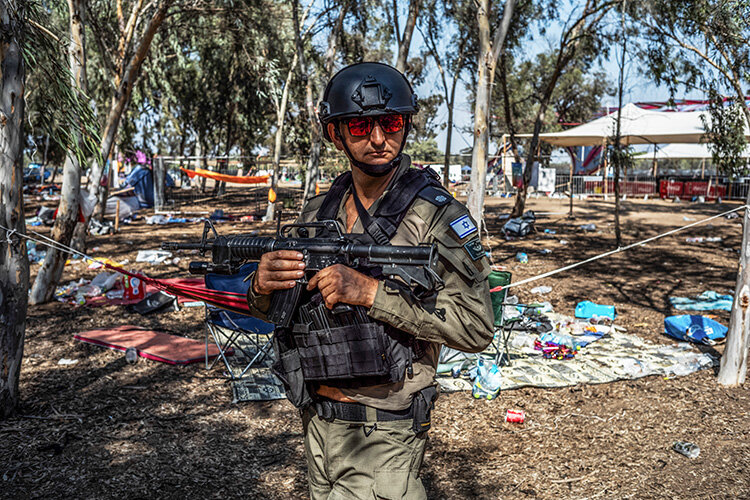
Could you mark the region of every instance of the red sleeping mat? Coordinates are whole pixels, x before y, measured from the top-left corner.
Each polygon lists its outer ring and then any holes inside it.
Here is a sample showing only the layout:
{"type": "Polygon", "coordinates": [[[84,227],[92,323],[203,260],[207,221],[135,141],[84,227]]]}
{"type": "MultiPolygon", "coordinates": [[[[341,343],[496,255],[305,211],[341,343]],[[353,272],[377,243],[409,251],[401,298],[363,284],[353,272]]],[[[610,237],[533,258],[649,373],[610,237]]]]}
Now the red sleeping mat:
{"type": "MultiPolygon", "coordinates": [[[[73,337],[77,340],[125,352],[130,347],[136,348],[141,357],[166,363],[183,365],[201,361],[205,359],[205,346],[204,342],[165,333],[142,329],[132,325],[124,325],[108,329],[94,330],[78,333],[73,337]]],[[[209,345],[208,350],[209,357],[219,356],[219,349],[214,345],[209,345]]],[[[233,353],[229,349],[225,354],[229,355],[233,353]]]]}

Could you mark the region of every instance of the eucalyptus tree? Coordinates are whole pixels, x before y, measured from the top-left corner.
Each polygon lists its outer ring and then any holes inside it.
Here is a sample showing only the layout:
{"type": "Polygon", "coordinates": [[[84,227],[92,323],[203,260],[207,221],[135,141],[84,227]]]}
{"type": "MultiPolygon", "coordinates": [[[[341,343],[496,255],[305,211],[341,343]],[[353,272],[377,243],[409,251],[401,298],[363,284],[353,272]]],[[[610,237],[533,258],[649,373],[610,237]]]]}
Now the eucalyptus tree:
{"type": "Polygon", "coordinates": [[[1,2],[0,7],[0,69],[2,73],[0,84],[0,117],[5,125],[0,128],[0,223],[4,228],[5,237],[0,243],[0,418],[5,418],[13,412],[18,400],[18,385],[21,366],[25,330],[29,268],[25,240],[17,236],[11,237],[12,232],[25,233],[22,187],[23,169],[22,160],[23,156],[25,64],[23,50],[26,27],[24,2],[1,2]]]}
{"type": "Polygon", "coordinates": [[[416,26],[423,0],[409,0],[407,15],[403,30],[400,29],[399,14],[398,4],[397,0],[392,0],[391,4],[385,3],[383,4],[387,17],[388,21],[392,28],[397,45],[397,55],[395,61],[395,67],[402,73],[406,71],[408,59],[413,33],[416,26]]]}
{"type": "Polygon", "coordinates": [[[106,88],[105,93],[107,97],[100,110],[100,114],[104,119],[101,135],[100,150],[101,161],[94,162],[91,169],[90,186],[98,198],[93,216],[99,217],[103,215],[108,189],[108,182],[102,182],[107,167],[106,163],[114,145],[122,117],[130,100],[133,87],[141,75],[141,67],[148,54],[155,35],[162,25],[173,5],[178,0],[156,0],[147,3],[143,0],[117,0],[113,3],[105,0],[92,0],[89,9],[90,18],[99,57],[104,69],[106,88]]]}
{"type": "Polygon", "coordinates": [[[454,122],[455,99],[457,85],[466,66],[470,45],[469,28],[472,14],[471,3],[449,0],[427,0],[425,7],[425,14],[420,21],[419,29],[425,44],[427,52],[434,62],[439,74],[443,98],[448,114],[446,126],[446,139],[444,149],[443,182],[445,186],[449,186],[449,170],[454,122]],[[444,36],[446,31],[453,32],[449,39],[444,36]]]}
{"type": "Polygon", "coordinates": [[[25,333],[26,313],[28,304],[29,266],[25,241],[22,236],[26,233],[23,208],[22,183],[22,154],[26,132],[26,74],[32,74],[37,82],[34,104],[47,111],[39,123],[45,131],[65,149],[71,148],[79,160],[92,152],[94,140],[88,136],[90,131],[84,120],[91,116],[84,99],[71,83],[71,75],[65,63],[66,44],[61,41],[61,35],[47,27],[50,11],[33,2],[7,0],[0,3],[0,121],[3,125],[0,129],[0,223],[4,237],[0,239],[0,418],[5,418],[14,412],[19,396],[18,391],[25,333]]]}
{"type": "MultiPolygon", "coordinates": [[[[733,173],[740,164],[738,157],[744,146],[745,137],[750,131],[750,111],[745,93],[750,79],[750,0],[685,0],[677,3],[664,0],[651,0],[645,3],[645,21],[648,44],[645,49],[649,73],[657,83],[666,83],[673,94],[679,85],[698,86],[709,90],[713,103],[710,108],[711,123],[705,123],[714,144],[712,148],[720,169],[733,173]],[[728,89],[731,95],[730,106],[726,107],[723,99],[717,95],[723,89],[728,89]]],[[[750,251],[750,210],[745,210],[742,245],[734,299],[725,349],[718,378],[719,383],[725,385],[741,385],[746,379],[748,350],[750,346],[750,251]]]]}
{"type": "MultiPolygon", "coordinates": [[[[51,235],[52,239],[63,245],[69,244],[79,218],[81,170],[81,163],[74,150],[81,150],[80,144],[83,140],[81,130],[75,130],[72,139],[78,147],[68,152],[63,169],[63,178],[60,201],[51,235]]],[[[75,91],[74,95],[84,95],[86,90],[85,83],[85,28],[86,8],[84,0],[68,0],[69,18],[69,41],[68,54],[71,80],[70,85],[75,91]]],[[[31,291],[29,299],[32,304],[48,302],[53,298],[56,285],[60,281],[68,254],[54,247],[48,249],[31,291]]]]}
{"type": "Polygon", "coordinates": [[[473,132],[474,143],[472,150],[471,179],[468,192],[467,207],[474,218],[481,227],[483,223],[484,199],[486,183],[487,151],[489,140],[488,118],[491,88],[494,78],[497,62],[503,49],[503,45],[508,32],[515,5],[515,0],[505,0],[501,23],[490,41],[490,0],[478,0],[476,13],[479,44],[479,51],[477,55],[477,72],[473,132]]]}
{"type": "Polygon", "coordinates": [[[557,85],[562,75],[569,70],[573,61],[585,68],[589,68],[607,49],[607,40],[603,22],[609,12],[619,4],[621,0],[586,0],[582,5],[573,7],[564,24],[555,49],[554,63],[549,74],[545,75],[543,85],[533,97],[535,102],[533,132],[526,151],[526,159],[523,175],[523,183],[517,193],[512,215],[519,216],[523,213],[534,164],[538,157],[539,135],[545,122],[545,116],[557,85]]]}
{"type": "MultiPolygon", "coordinates": [[[[316,72],[318,85],[318,94],[316,103],[322,100],[325,89],[325,82],[333,76],[339,42],[344,34],[344,22],[355,0],[342,0],[338,2],[331,2],[335,8],[327,10],[327,24],[329,28],[327,38],[327,47],[321,61],[322,67],[316,72]],[[335,17],[331,15],[337,10],[335,17]]],[[[319,164],[323,138],[320,130],[316,127],[311,125],[310,142],[310,152],[306,170],[305,189],[302,201],[307,201],[314,193],[319,174],[319,164]]],[[[302,79],[309,79],[311,75],[305,74],[302,79]]],[[[310,105],[307,103],[308,113],[310,115],[310,105]]],[[[298,42],[298,53],[302,45],[298,42]]],[[[306,85],[310,84],[309,80],[306,85]]]]}

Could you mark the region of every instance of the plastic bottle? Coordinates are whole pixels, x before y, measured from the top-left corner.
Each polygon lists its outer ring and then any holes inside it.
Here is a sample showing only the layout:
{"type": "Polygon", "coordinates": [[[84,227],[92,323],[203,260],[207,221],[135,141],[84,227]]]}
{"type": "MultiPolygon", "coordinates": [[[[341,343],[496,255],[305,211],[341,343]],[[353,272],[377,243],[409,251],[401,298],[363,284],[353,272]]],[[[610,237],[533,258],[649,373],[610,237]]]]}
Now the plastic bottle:
{"type": "Polygon", "coordinates": [[[497,397],[501,388],[502,378],[499,368],[494,362],[488,367],[486,362],[480,358],[478,361],[478,373],[472,388],[472,394],[474,398],[491,400],[497,397]]]}

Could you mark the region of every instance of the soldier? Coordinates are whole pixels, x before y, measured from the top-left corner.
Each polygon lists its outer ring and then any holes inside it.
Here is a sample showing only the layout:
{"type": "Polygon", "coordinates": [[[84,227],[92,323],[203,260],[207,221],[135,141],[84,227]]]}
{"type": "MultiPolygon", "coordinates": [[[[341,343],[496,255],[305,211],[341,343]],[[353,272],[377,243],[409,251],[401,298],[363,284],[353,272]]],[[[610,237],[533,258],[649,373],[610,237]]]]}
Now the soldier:
{"type": "MultiPolygon", "coordinates": [[[[467,352],[481,352],[492,339],[492,311],[487,279],[490,269],[476,223],[465,208],[443,188],[429,169],[410,168],[410,158],[402,152],[417,107],[417,98],[403,74],[388,65],[368,62],[348,66],[336,74],[328,84],[318,110],[324,136],[348,157],[352,169],[337,178],[328,193],[311,199],[303,209],[298,222],[337,220],[344,232],[364,243],[401,245],[438,244],[439,260],[436,270],[445,287],[428,297],[420,297],[399,281],[384,279],[377,268],[353,269],[339,264],[323,269],[308,280],[306,304],[300,307],[291,329],[278,329],[274,337],[275,373],[284,381],[290,401],[301,409],[310,495],[314,499],[393,498],[425,498],[425,491],[419,476],[433,404],[437,396],[435,377],[441,344],[467,352]],[[351,314],[332,314],[336,304],[346,304],[351,314]]],[[[264,319],[273,291],[291,288],[304,276],[303,254],[295,251],[279,251],[262,255],[248,296],[252,313],[264,319]]]]}

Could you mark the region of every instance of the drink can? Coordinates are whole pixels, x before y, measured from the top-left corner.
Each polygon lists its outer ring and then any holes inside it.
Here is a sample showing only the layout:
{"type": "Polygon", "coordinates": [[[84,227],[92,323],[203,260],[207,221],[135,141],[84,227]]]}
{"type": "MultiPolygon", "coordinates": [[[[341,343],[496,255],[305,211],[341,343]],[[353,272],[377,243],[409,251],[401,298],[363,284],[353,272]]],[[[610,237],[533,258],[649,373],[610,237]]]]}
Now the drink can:
{"type": "Polygon", "coordinates": [[[506,413],[506,419],[505,417],[506,422],[515,423],[524,423],[525,419],[525,411],[521,410],[508,409],[506,413]]]}
{"type": "Polygon", "coordinates": [[[125,353],[126,361],[129,363],[136,363],[138,360],[139,355],[137,349],[133,347],[130,347],[126,349],[125,353]]]}

